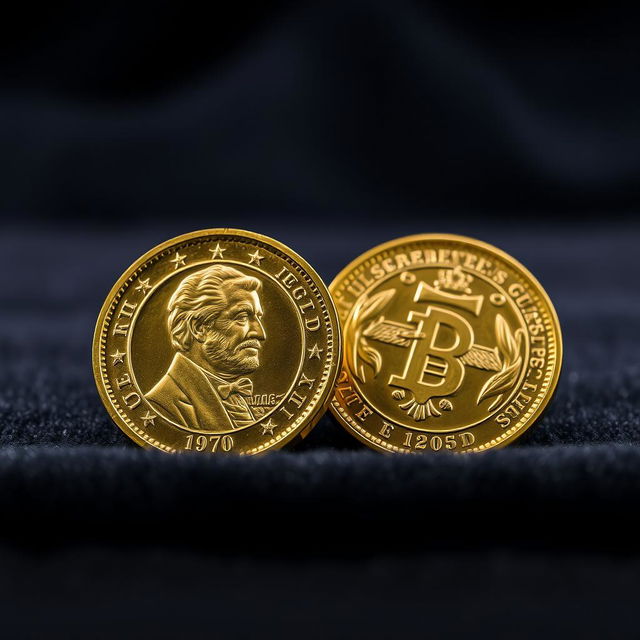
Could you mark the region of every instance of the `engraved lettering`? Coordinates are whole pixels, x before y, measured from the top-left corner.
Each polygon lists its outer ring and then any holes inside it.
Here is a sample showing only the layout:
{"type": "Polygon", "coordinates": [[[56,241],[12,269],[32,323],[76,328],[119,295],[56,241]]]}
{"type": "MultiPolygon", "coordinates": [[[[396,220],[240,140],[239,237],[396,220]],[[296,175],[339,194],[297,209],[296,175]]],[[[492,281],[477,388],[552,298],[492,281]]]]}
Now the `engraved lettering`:
{"type": "Polygon", "coordinates": [[[348,406],[357,402],[358,403],[362,404],[362,402],[363,402],[361,398],[358,394],[354,392],[354,393],[348,396],[345,400],[345,404],[348,406]]]}
{"type": "Polygon", "coordinates": [[[409,258],[404,253],[400,253],[395,256],[395,257],[397,268],[400,269],[407,268],[411,266],[411,264],[409,258]]]}
{"type": "Polygon", "coordinates": [[[292,419],[294,414],[287,410],[286,407],[283,406],[279,408],[279,411],[281,411],[286,415],[287,419],[292,419]]]}
{"type": "Polygon", "coordinates": [[[517,417],[519,414],[519,412],[515,406],[511,405],[510,405],[505,409],[505,413],[507,413],[513,417],[517,417]]]}
{"type": "MultiPolygon", "coordinates": [[[[336,387],[336,392],[340,394],[343,399],[344,399],[346,390],[347,391],[351,391],[353,386],[349,385],[344,385],[340,386],[340,385],[336,387]]],[[[339,382],[343,382],[347,380],[347,376],[346,372],[343,371],[343,376],[341,375],[339,382]]]]}
{"type": "Polygon", "coordinates": [[[508,275],[505,271],[501,270],[497,270],[493,276],[492,277],[493,280],[498,284],[504,284],[508,276],[508,275]]]}
{"type": "Polygon", "coordinates": [[[315,382],[315,378],[313,379],[307,377],[303,372],[300,379],[298,383],[298,386],[307,386],[310,388],[312,387],[314,382],[315,382]]]}
{"type": "Polygon", "coordinates": [[[511,419],[516,418],[525,410],[527,404],[531,403],[532,396],[523,392],[526,391],[536,391],[537,385],[527,382],[526,382],[515,396],[511,402],[496,418],[496,422],[502,427],[506,427],[511,423],[511,419]]]}
{"type": "Polygon", "coordinates": [[[279,400],[284,394],[277,394],[272,393],[268,394],[263,394],[252,396],[247,397],[246,402],[251,406],[275,406],[279,400]]]}
{"type": "Polygon", "coordinates": [[[303,286],[299,286],[294,289],[293,289],[291,293],[292,297],[296,300],[300,300],[301,298],[305,297],[306,293],[306,292],[303,286]]]}
{"type": "Polygon", "coordinates": [[[503,413],[501,413],[497,415],[495,419],[498,424],[504,428],[508,427],[511,423],[511,419],[503,413]]]}
{"type": "Polygon", "coordinates": [[[286,267],[282,267],[281,271],[275,276],[282,281],[286,288],[290,289],[292,286],[298,282],[298,280],[294,274],[289,271],[286,267]]]}
{"type": "Polygon", "coordinates": [[[390,436],[395,426],[385,421],[382,426],[379,432],[379,433],[383,438],[388,439],[390,436]]]}
{"type": "Polygon", "coordinates": [[[361,397],[352,389],[351,385],[345,385],[336,387],[336,393],[339,393],[341,397],[345,402],[346,405],[350,405],[355,402],[362,403],[361,397]],[[353,392],[347,396],[345,393],[349,391],[353,392]]]}
{"type": "Polygon", "coordinates": [[[314,316],[316,317],[309,319],[305,319],[305,325],[308,331],[314,332],[317,331],[320,327],[320,320],[318,316],[314,316]]]}
{"type": "Polygon", "coordinates": [[[136,392],[130,392],[128,395],[123,397],[123,401],[129,409],[133,409],[137,407],[141,403],[141,399],[140,395],[136,392]]]}
{"type": "MultiPolygon", "coordinates": [[[[125,300],[117,315],[117,319],[124,318],[131,318],[137,306],[137,303],[131,303],[125,300]]],[[[116,323],[113,330],[113,334],[116,335],[126,336],[128,332],[129,328],[129,323],[124,324],[116,323]]]]}
{"type": "Polygon", "coordinates": [[[126,337],[128,333],[129,328],[130,324],[124,324],[124,325],[117,323],[114,326],[113,331],[113,335],[125,336],[126,337]]]}
{"type": "Polygon", "coordinates": [[[423,450],[429,448],[434,451],[438,451],[444,448],[448,450],[453,450],[457,449],[459,445],[463,447],[470,446],[475,440],[474,435],[468,432],[460,434],[449,434],[443,437],[438,435],[431,436],[423,434],[415,434],[412,432],[406,432],[404,437],[403,446],[419,450],[423,450]],[[416,436],[414,444],[414,435],[416,436]]]}
{"type": "Polygon", "coordinates": [[[219,449],[225,452],[228,452],[232,450],[234,442],[232,436],[228,435],[218,436],[220,435],[212,435],[208,436],[204,435],[199,435],[195,437],[191,434],[187,436],[187,441],[185,446],[185,450],[194,450],[200,452],[207,450],[212,452],[216,452],[219,449]]]}
{"type": "Polygon", "coordinates": [[[304,304],[301,304],[298,308],[302,313],[306,313],[307,309],[313,309],[313,303],[311,300],[307,300],[304,304]]]}
{"type": "Polygon", "coordinates": [[[290,397],[289,396],[288,402],[290,402],[297,406],[298,408],[302,407],[303,403],[307,400],[307,396],[302,396],[299,392],[295,391],[294,391],[290,397]]]}
{"type": "Polygon", "coordinates": [[[475,441],[475,436],[470,432],[465,432],[461,434],[460,433],[460,437],[462,444],[463,447],[467,447],[472,445],[475,441]]]}
{"type": "Polygon", "coordinates": [[[374,283],[373,282],[373,281],[366,277],[367,276],[363,273],[362,273],[358,275],[358,279],[367,287],[374,283]]]}
{"type": "Polygon", "coordinates": [[[121,389],[132,384],[131,379],[129,373],[124,373],[121,377],[116,379],[116,383],[119,389],[121,389]]]}
{"type": "Polygon", "coordinates": [[[137,306],[137,303],[131,303],[125,300],[118,314],[119,319],[122,317],[131,318],[137,306]]]}
{"type": "Polygon", "coordinates": [[[300,311],[304,314],[308,309],[313,309],[314,305],[312,301],[308,299],[308,301],[298,307],[300,311]]]}

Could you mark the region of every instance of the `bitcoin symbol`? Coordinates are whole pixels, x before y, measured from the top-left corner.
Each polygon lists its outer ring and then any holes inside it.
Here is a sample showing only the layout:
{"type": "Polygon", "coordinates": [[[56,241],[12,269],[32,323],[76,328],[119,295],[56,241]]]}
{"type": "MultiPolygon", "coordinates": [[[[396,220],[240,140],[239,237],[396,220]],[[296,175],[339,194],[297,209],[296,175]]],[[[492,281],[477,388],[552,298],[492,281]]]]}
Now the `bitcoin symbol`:
{"type": "MultiPolygon", "coordinates": [[[[473,347],[474,335],[471,325],[459,314],[441,307],[429,304],[425,312],[413,310],[408,313],[407,320],[416,325],[416,334],[422,334],[424,338],[413,341],[402,374],[390,376],[388,385],[409,389],[414,395],[415,401],[421,404],[425,403],[434,396],[446,396],[455,393],[461,386],[464,376],[464,365],[459,359],[473,347]],[[453,335],[453,341],[449,340],[449,344],[443,344],[445,334],[453,335]],[[446,326],[448,331],[443,330],[446,326]]],[[[420,282],[415,293],[414,302],[435,302],[464,309],[479,316],[484,296],[454,295],[434,289],[425,282],[420,282]]]]}

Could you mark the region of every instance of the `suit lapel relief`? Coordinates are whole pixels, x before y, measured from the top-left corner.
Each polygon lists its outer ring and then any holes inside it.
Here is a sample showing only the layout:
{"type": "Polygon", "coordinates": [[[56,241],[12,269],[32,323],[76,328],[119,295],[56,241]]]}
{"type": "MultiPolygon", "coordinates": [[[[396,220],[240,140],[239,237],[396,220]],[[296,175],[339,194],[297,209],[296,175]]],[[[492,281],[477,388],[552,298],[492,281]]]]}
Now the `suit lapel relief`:
{"type": "Polygon", "coordinates": [[[216,389],[212,385],[203,371],[186,357],[181,354],[176,354],[169,370],[168,374],[183,393],[186,398],[176,400],[176,407],[183,416],[185,411],[191,414],[189,424],[195,429],[206,431],[225,431],[234,429],[234,426],[223,405],[216,389]]]}

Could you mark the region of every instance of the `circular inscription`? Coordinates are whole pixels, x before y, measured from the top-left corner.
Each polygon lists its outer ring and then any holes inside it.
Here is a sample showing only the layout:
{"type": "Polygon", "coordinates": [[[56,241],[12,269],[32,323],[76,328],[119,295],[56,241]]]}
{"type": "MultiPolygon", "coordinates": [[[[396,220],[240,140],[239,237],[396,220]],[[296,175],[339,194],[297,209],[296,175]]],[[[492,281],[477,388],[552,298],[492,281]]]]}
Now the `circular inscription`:
{"type": "Polygon", "coordinates": [[[561,333],[556,312],[542,287],[522,265],[500,250],[476,240],[453,235],[427,234],[402,238],[374,248],[347,266],[330,286],[344,329],[345,354],[331,409],[346,429],[372,448],[397,452],[432,451],[478,451],[505,445],[515,439],[536,420],[550,399],[559,378],[562,355],[561,333]]]}
{"type": "Polygon", "coordinates": [[[208,453],[253,454],[280,447],[297,436],[304,437],[326,409],[334,387],[341,355],[341,333],[333,302],[321,279],[304,260],[280,243],[259,234],[229,229],[214,229],[187,234],[168,241],[145,254],[122,275],[106,299],[98,319],[93,344],[93,369],[100,396],[116,424],[138,444],[171,452],[186,450],[208,453]]]}

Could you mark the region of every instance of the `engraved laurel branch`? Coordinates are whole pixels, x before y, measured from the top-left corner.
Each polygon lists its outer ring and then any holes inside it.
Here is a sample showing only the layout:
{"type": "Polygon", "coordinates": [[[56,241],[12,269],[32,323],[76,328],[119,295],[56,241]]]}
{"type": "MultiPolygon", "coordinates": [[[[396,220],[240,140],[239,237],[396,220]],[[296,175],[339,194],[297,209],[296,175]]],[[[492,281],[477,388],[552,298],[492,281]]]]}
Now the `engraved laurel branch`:
{"type": "Polygon", "coordinates": [[[382,365],[382,357],[379,351],[371,346],[363,334],[373,323],[372,317],[381,312],[395,294],[396,289],[389,289],[380,292],[368,298],[364,298],[358,302],[354,310],[351,321],[355,331],[355,336],[351,353],[355,377],[362,383],[366,382],[365,365],[370,366],[373,370],[373,377],[377,377],[382,365]]]}
{"type": "Polygon", "coordinates": [[[495,331],[497,345],[502,365],[501,370],[489,378],[483,386],[478,395],[477,404],[490,397],[498,396],[489,408],[490,411],[500,402],[503,393],[511,389],[519,376],[522,364],[521,349],[525,332],[520,327],[513,333],[502,315],[498,314],[495,321],[495,331]]]}

